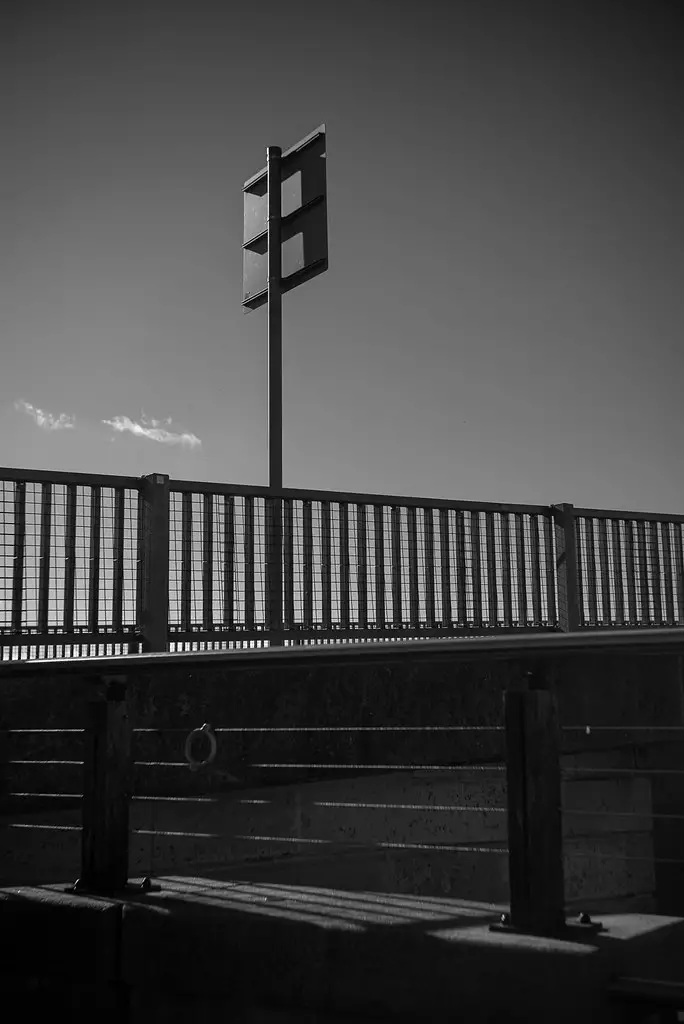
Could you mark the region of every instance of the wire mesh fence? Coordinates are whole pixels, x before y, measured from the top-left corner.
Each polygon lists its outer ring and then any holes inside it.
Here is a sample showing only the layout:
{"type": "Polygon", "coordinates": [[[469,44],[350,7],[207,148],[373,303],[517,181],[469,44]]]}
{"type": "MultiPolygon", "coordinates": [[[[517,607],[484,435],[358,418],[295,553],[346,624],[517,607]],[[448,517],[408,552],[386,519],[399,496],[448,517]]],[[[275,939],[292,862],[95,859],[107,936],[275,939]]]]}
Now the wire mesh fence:
{"type": "Polygon", "coordinates": [[[274,497],[268,489],[164,480],[151,498],[144,479],[0,469],[0,657],[5,660],[103,655],[165,649],[178,651],[339,642],[364,642],[527,630],[684,625],[683,517],[570,508],[570,539],[554,506],[497,505],[372,495],[286,490],[274,497]]]}
{"type": "MultiPolygon", "coordinates": [[[[385,630],[420,634],[428,630],[521,627],[553,627],[556,623],[554,540],[549,514],[391,505],[379,503],[284,498],[282,502],[282,617],[284,631],[325,631],[351,635],[360,631],[385,630]]],[[[169,625],[172,633],[267,629],[266,561],[267,499],[247,495],[170,492],[170,580],[169,625]]]]}
{"type": "Polygon", "coordinates": [[[139,573],[138,481],[113,478],[88,478],[80,475],[54,474],[54,478],[0,480],[0,636],[5,659],[88,655],[104,648],[103,653],[126,653],[137,648],[137,581],[139,573]]]}
{"type": "Polygon", "coordinates": [[[681,625],[684,620],[684,590],[683,535],[684,519],[622,513],[607,514],[592,510],[576,510],[576,529],[582,624],[588,626],[636,627],[681,625]]]}

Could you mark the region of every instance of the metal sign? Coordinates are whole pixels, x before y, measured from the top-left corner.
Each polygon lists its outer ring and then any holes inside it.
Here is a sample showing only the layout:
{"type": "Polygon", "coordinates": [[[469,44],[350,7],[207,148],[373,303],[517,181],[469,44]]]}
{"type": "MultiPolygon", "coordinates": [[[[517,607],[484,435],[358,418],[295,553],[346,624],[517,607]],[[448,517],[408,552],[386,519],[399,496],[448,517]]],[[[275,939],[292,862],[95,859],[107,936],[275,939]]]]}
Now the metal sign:
{"type": "MultiPolygon", "coordinates": [[[[326,125],[322,125],[280,156],[281,201],[282,205],[280,221],[282,263],[280,293],[288,291],[328,269],[326,178],[326,125]]],[[[267,166],[244,183],[243,298],[242,302],[245,313],[268,302],[268,170],[267,166]]]]}

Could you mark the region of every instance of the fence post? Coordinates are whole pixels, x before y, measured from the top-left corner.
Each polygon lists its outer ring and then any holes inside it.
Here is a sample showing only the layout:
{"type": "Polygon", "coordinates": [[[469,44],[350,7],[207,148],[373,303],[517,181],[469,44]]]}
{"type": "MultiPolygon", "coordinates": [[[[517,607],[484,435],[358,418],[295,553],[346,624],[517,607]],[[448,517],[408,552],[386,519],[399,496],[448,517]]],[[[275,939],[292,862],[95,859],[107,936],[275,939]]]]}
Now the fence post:
{"type": "Polygon", "coordinates": [[[555,526],[556,556],[558,595],[558,615],[560,629],[565,632],[580,630],[581,624],[576,532],[574,506],[568,502],[552,506],[555,526]]]}
{"type": "Polygon", "coordinates": [[[271,646],[284,644],[283,619],[283,581],[282,574],[283,564],[282,525],[282,499],[279,495],[267,497],[265,502],[266,528],[266,576],[265,580],[266,594],[265,620],[271,646]]]}
{"type": "Polygon", "coordinates": [[[111,893],[125,888],[128,879],[129,805],[131,790],[131,741],[132,735],[127,696],[126,676],[112,676],[91,681],[92,689],[88,695],[85,736],[82,817],[82,859],[81,876],[74,889],[100,893],[111,893]]]}
{"type": "Polygon", "coordinates": [[[533,934],[548,935],[561,932],[565,929],[560,767],[560,746],[556,701],[553,693],[533,681],[529,688],[507,690],[504,695],[504,708],[506,739],[510,905],[510,919],[500,926],[533,934]]]}
{"type": "Polygon", "coordinates": [[[161,474],[152,474],[143,477],[139,500],[138,573],[138,615],[143,637],[143,650],[147,653],[168,651],[169,573],[169,477],[161,474]]]}

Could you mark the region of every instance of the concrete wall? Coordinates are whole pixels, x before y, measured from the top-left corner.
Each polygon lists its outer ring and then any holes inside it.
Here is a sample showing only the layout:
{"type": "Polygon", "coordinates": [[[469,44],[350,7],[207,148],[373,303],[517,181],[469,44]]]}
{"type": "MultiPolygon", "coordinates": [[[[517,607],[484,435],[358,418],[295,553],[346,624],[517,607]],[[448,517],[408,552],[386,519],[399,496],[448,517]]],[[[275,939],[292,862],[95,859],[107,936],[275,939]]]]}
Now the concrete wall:
{"type": "MultiPolygon", "coordinates": [[[[683,725],[682,664],[679,654],[586,649],[540,655],[520,645],[505,658],[485,644],[467,656],[422,644],[420,653],[383,651],[385,661],[331,654],[328,660],[293,651],[282,657],[198,655],[129,659],[105,667],[129,677],[134,727],[160,730],[135,736],[135,760],[155,764],[137,767],[132,815],[131,873],[177,871],[303,852],[354,856],[356,880],[389,892],[443,893],[495,901],[507,899],[504,775],[490,769],[444,774],[420,769],[432,765],[503,763],[506,755],[502,731],[445,732],[220,733],[217,757],[213,765],[195,774],[182,764],[186,732],[208,720],[215,728],[357,726],[501,725],[503,690],[518,684],[529,668],[540,671],[556,689],[562,725],[683,725]],[[285,762],[347,765],[346,769],[272,769],[256,765],[285,762]],[[427,844],[476,844],[481,853],[420,850],[427,844]],[[361,770],[353,765],[405,766],[403,771],[361,770]],[[152,796],[185,798],[185,802],[143,799],[152,796]]],[[[684,767],[683,745],[657,734],[563,732],[564,765],[604,767],[607,774],[569,780],[564,786],[564,806],[583,813],[565,817],[567,899],[656,893],[659,908],[673,914],[684,910],[681,866],[654,864],[652,858],[684,858],[684,829],[676,819],[654,819],[651,813],[684,813],[684,776],[610,777],[610,767],[684,767]],[[608,817],[607,811],[639,812],[640,817],[608,817]]],[[[103,661],[2,668],[2,728],[77,728],[83,726],[83,699],[103,661]]],[[[76,735],[3,736],[5,822],[30,806],[24,799],[8,799],[8,792],[80,792],[80,766],[8,764],[20,758],[79,760],[82,740],[76,735]]],[[[5,828],[1,829],[3,876],[44,871],[47,859],[66,878],[78,871],[78,833],[5,828]]],[[[58,820],[78,826],[78,810],[64,810],[58,820]]],[[[57,815],[40,811],[44,823],[58,823],[57,815]]]]}

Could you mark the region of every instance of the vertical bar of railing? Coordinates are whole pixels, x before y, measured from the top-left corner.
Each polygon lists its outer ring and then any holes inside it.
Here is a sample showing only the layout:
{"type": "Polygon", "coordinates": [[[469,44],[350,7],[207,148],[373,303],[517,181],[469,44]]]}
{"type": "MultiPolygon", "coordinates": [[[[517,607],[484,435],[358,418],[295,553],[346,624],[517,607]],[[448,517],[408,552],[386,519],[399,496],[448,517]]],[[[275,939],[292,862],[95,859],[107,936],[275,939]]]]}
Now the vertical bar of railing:
{"type": "Polygon", "coordinates": [[[88,632],[97,634],[98,628],[99,596],[100,558],[101,490],[99,486],[91,487],[90,516],[89,575],[88,598],[88,632]]]}
{"type": "Polygon", "coordinates": [[[659,524],[651,521],[648,525],[650,532],[651,566],[651,573],[648,575],[652,583],[652,587],[654,608],[654,621],[656,625],[663,625],[661,590],[661,566],[659,548],[659,524]]]}
{"type": "Polygon", "coordinates": [[[682,536],[682,524],[674,523],[674,566],[676,589],[678,608],[678,623],[684,623],[684,554],[682,536]]]}
{"type": "Polygon", "coordinates": [[[40,549],[39,558],[38,605],[37,624],[39,633],[47,633],[48,623],[49,591],[50,585],[50,545],[52,494],[52,483],[42,483],[41,506],[40,549]]]}
{"type": "Polygon", "coordinates": [[[441,604],[442,608],[441,623],[443,627],[451,626],[453,620],[452,615],[451,586],[449,528],[448,509],[442,508],[439,513],[441,576],[441,604]]]}
{"type": "Polygon", "coordinates": [[[498,603],[496,535],[494,513],[488,511],[485,515],[486,543],[487,583],[488,603],[488,619],[490,627],[496,627],[498,623],[498,603]]]}
{"type": "Polygon", "coordinates": [[[552,506],[554,523],[556,562],[556,577],[558,589],[558,624],[561,630],[565,632],[578,630],[584,623],[582,605],[581,560],[579,555],[581,546],[580,521],[575,515],[574,506],[568,502],[552,506]]]}
{"type": "Polygon", "coordinates": [[[553,534],[553,524],[551,516],[547,515],[543,520],[545,556],[546,594],[547,610],[547,624],[553,626],[557,623],[556,590],[556,579],[553,534]]]}
{"type": "Polygon", "coordinates": [[[283,578],[284,600],[284,628],[291,631],[294,627],[294,547],[293,524],[293,499],[283,499],[283,578]]]}
{"type": "Polygon", "coordinates": [[[540,571],[540,550],[539,523],[537,514],[531,514],[529,518],[530,534],[531,589],[532,595],[532,616],[534,625],[539,627],[542,623],[541,596],[541,589],[542,583],[540,571]]]}
{"type": "Polygon", "coordinates": [[[635,625],[638,623],[638,617],[636,601],[636,579],[634,553],[635,546],[634,535],[634,526],[633,521],[625,520],[625,555],[627,582],[627,597],[628,615],[627,613],[628,624],[635,625]]]}
{"type": "Polygon", "coordinates": [[[349,587],[350,569],[349,540],[349,509],[348,502],[339,502],[339,547],[340,569],[340,623],[342,628],[348,630],[350,623],[350,591],[349,587]]]}
{"type": "Polygon", "coordinates": [[[425,580],[426,602],[426,624],[428,628],[435,628],[435,583],[434,560],[434,517],[433,510],[426,508],[423,512],[424,544],[425,556],[425,580]]]}
{"type": "Polygon", "coordinates": [[[583,627],[589,623],[589,615],[587,599],[586,576],[586,562],[584,556],[586,545],[586,531],[583,536],[582,530],[583,524],[587,521],[582,517],[576,517],[575,521],[576,537],[576,570],[577,592],[577,611],[579,622],[583,627]]]}
{"type": "Polygon", "coordinates": [[[358,563],[357,576],[358,611],[359,624],[360,628],[368,628],[368,586],[367,563],[367,548],[366,511],[364,505],[358,503],[356,511],[357,533],[357,559],[358,563]]]}
{"type": "Polygon", "coordinates": [[[473,624],[479,627],[482,623],[482,597],[481,574],[481,557],[479,513],[470,511],[471,567],[471,576],[473,599],[473,624]]]}
{"type": "Polygon", "coordinates": [[[419,626],[419,593],[418,558],[417,512],[414,506],[407,508],[408,556],[409,586],[409,618],[410,626],[416,630],[419,626]]]}
{"type": "Polygon", "coordinates": [[[403,615],[402,607],[401,578],[402,567],[401,562],[401,542],[400,519],[400,510],[398,506],[392,506],[391,511],[390,529],[391,533],[391,563],[392,597],[393,610],[392,615],[392,624],[396,627],[402,625],[403,615]]]}
{"type": "Polygon", "coordinates": [[[234,614],[235,610],[234,601],[235,555],[235,528],[234,495],[225,495],[223,500],[224,512],[224,536],[223,540],[224,552],[224,563],[223,570],[224,574],[223,597],[223,625],[230,629],[234,629],[234,614]]]}
{"type": "Polygon", "coordinates": [[[622,549],[620,531],[620,520],[612,520],[612,552],[613,574],[615,582],[615,599],[616,619],[617,625],[623,625],[625,620],[624,595],[624,587],[622,567],[622,549]]]}
{"type": "Polygon", "coordinates": [[[162,652],[168,650],[169,574],[169,554],[170,512],[169,479],[167,475],[151,474],[142,478],[138,502],[139,549],[138,588],[139,605],[137,619],[143,634],[143,645],[145,652],[162,652]]]}
{"type": "Polygon", "coordinates": [[[667,625],[671,626],[675,624],[674,604],[673,597],[672,564],[672,558],[670,537],[671,527],[671,523],[661,523],[661,529],[663,552],[663,561],[665,601],[665,621],[667,625]]]}
{"type": "Polygon", "coordinates": [[[251,630],[255,629],[255,559],[254,542],[255,538],[254,521],[254,497],[247,495],[244,499],[244,512],[245,516],[243,546],[245,573],[245,628],[251,630]]]}
{"type": "Polygon", "coordinates": [[[524,533],[524,519],[522,514],[515,514],[514,519],[515,524],[516,546],[517,585],[518,605],[518,625],[523,627],[528,624],[528,608],[526,582],[526,567],[524,533]]]}
{"type": "Polygon", "coordinates": [[[311,500],[304,500],[302,511],[303,584],[303,625],[308,629],[313,629],[313,541],[312,504],[311,500]]]}
{"type": "Polygon", "coordinates": [[[611,608],[610,578],[608,568],[609,558],[607,532],[607,520],[603,517],[598,520],[599,563],[601,579],[602,605],[602,620],[603,624],[610,624],[613,620],[611,608]]]}
{"type": "Polygon", "coordinates": [[[12,607],[11,620],[13,633],[20,633],[22,629],[22,610],[26,525],[26,481],[19,481],[15,483],[14,506],[14,541],[13,562],[12,607]]]}
{"type": "Polygon", "coordinates": [[[513,623],[512,594],[512,576],[510,542],[510,513],[501,513],[502,571],[503,611],[503,619],[505,627],[511,627],[513,623]]]}
{"type": "Polygon", "coordinates": [[[181,630],[186,631],[191,630],[192,574],[191,576],[192,536],[192,493],[184,492],[182,496],[181,541],[181,630]]]}
{"type": "Polygon", "coordinates": [[[646,536],[646,524],[642,519],[637,522],[637,548],[639,567],[640,599],[641,607],[641,625],[649,625],[650,617],[649,586],[647,549],[646,536]]]}
{"type": "Polygon", "coordinates": [[[146,546],[146,515],[144,494],[140,492],[137,507],[137,537],[136,570],[136,627],[144,632],[145,606],[145,575],[147,571],[146,546]]]}
{"type": "MultiPolygon", "coordinates": [[[[115,488],[114,493],[113,520],[113,553],[112,565],[113,579],[112,602],[112,628],[114,632],[120,632],[123,624],[123,593],[124,571],[124,535],[125,513],[125,488],[115,488]]],[[[65,608],[66,606],[66,575],[65,577],[65,608]]]]}
{"type": "Polygon", "coordinates": [[[213,513],[214,495],[206,492],[203,497],[203,519],[202,530],[203,534],[202,551],[202,575],[203,613],[202,617],[203,629],[208,631],[212,630],[214,625],[213,604],[213,532],[214,528],[213,513]]]}
{"type": "Polygon", "coordinates": [[[329,500],[321,500],[321,578],[322,600],[322,627],[328,630],[332,628],[332,569],[331,546],[331,509],[329,500]]]}
{"type": "Polygon", "coordinates": [[[456,570],[456,622],[462,626],[467,624],[468,620],[467,602],[466,579],[465,534],[464,512],[456,510],[455,517],[454,551],[456,570]]]}
{"type": "Polygon", "coordinates": [[[385,606],[384,525],[382,506],[374,506],[374,552],[376,624],[378,628],[382,628],[386,625],[385,606]]]}
{"type": "MultiPolygon", "coordinates": [[[[65,534],[64,545],[65,555],[64,578],[63,620],[65,633],[73,633],[74,623],[75,575],[76,559],[76,517],[77,489],[76,484],[68,484],[66,488],[65,523],[65,534]]],[[[116,559],[115,557],[114,572],[114,584],[116,588],[116,559]]],[[[114,600],[113,605],[114,620],[115,622],[116,603],[114,600]]],[[[116,543],[116,527],[117,521],[115,514],[114,529],[116,543]]]]}
{"type": "Polygon", "coordinates": [[[585,529],[586,584],[589,625],[598,626],[597,593],[597,583],[594,526],[593,517],[585,517],[585,529]]]}
{"type": "Polygon", "coordinates": [[[265,623],[270,635],[269,642],[271,646],[284,644],[283,627],[283,557],[282,498],[278,495],[271,495],[264,501],[265,581],[265,623]]]}

